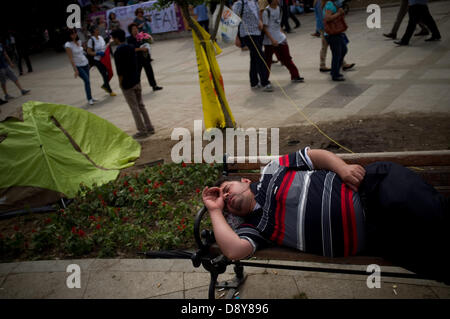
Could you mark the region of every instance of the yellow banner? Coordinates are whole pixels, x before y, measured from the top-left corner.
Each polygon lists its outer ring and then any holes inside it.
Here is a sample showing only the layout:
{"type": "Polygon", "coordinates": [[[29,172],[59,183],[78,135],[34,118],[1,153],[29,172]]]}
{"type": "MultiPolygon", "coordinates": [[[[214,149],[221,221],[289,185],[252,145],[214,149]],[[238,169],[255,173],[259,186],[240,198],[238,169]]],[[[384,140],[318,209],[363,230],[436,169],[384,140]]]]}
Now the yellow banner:
{"type": "Polygon", "coordinates": [[[204,42],[205,46],[202,46],[201,42],[194,31],[192,31],[193,39],[196,52],[200,85],[205,125],[205,129],[216,128],[223,128],[227,126],[225,115],[220,104],[220,100],[223,102],[225,110],[229,116],[229,121],[232,126],[235,127],[235,121],[232,114],[225,96],[223,81],[220,71],[220,69],[215,56],[222,52],[217,43],[212,44],[210,40],[210,35],[195,21],[193,21],[197,26],[205,40],[204,42]],[[218,81],[217,90],[215,88],[214,81],[218,81]]]}

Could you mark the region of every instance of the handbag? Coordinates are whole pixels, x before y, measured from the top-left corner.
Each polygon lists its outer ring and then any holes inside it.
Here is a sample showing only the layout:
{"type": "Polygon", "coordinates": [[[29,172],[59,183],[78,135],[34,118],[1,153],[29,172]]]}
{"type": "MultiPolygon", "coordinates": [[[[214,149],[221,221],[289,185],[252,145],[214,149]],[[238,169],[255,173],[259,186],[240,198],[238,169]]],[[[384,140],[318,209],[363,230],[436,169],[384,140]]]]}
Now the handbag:
{"type": "Polygon", "coordinates": [[[346,31],[348,27],[345,21],[344,15],[341,15],[335,19],[331,21],[325,21],[325,18],[324,21],[324,31],[329,35],[334,35],[342,33],[346,31]]]}

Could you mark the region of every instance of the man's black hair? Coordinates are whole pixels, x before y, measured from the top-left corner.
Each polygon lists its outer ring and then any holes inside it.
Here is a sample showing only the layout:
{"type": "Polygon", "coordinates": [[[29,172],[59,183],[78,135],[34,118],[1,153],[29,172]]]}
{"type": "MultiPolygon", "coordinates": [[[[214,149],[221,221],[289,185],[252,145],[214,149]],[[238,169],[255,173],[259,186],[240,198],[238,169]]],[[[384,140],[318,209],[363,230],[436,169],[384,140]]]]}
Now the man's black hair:
{"type": "Polygon", "coordinates": [[[126,38],[125,33],[126,32],[121,29],[116,29],[111,32],[111,37],[117,39],[121,42],[125,42],[126,38]]]}
{"type": "Polygon", "coordinates": [[[242,177],[240,176],[232,175],[234,176],[227,176],[223,175],[218,179],[214,185],[214,186],[219,187],[225,182],[235,181],[239,181],[240,182],[242,177]]]}

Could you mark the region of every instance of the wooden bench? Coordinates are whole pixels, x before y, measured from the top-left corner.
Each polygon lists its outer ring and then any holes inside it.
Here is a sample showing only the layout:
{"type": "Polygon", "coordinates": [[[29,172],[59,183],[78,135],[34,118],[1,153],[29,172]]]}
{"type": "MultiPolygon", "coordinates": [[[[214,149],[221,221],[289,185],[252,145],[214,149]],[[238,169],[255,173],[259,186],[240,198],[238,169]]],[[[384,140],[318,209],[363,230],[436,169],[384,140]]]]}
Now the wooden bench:
{"type": "MultiPolygon", "coordinates": [[[[209,293],[209,299],[215,299],[215,288],[223,287],[230,288],[227,297],[232,297],[234,292],[246,278],[243,271],[243,266],[299,270],[368,275],[365,271],[332,268],[295,266],[279,264],[275,265],[264,263],[241,261],[231,261],[222,255],[219,248],[215,242],[212,230],[201,230],[201,222],[206,213],[206,208],[202,208],[197,214],[194,227],[194,234],[199,250],[192,259],[195,267],[202,265],[211,273],[211,279],[209,293]],[[234,264],[236,278],[230,282],[217,284],[217,278],[219,274],[224,272],[229,264],[234,264]]],[[[450,197],[450,150],[434,151],[399,152],[379,153],[336,154],[349,164],[359,164],[363,166],[379,161],[391,161],[407,167],[413,170],[445,196],[450,197]]],[[[337,258],[332,258],[303,253],[296,250],[283,247],[273,247],[257,251],[253,257],[260,260],[277,260],[310,262],[326,264],[366,265],[375,264],[381,266],[396,266],[379,257],[365,256],[356,256],[337,258]]],[[[278,158],[279,156],[259,158],[263,163],[253,158],[224,157],[224,165],[223,174],[230,176],[240,176],[255,181],[259,181],[261,168],[270,160],[278,158]]],[[[421,278],[418,275],[406,272],[382,272],[383,276],[410,278],[421,278]]]]}

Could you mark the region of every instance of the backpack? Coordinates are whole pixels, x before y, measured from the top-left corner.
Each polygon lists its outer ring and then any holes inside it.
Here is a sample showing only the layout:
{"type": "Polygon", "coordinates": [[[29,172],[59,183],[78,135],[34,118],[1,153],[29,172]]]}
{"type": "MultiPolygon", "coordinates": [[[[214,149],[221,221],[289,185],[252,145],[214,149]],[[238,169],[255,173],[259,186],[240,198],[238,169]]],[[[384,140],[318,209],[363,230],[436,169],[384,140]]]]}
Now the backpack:
{"type": "MultiPolygon", "coordinates": [[[[94,56],[92,56],[86,52],[87,60],[88,58],[89,68],[90,68],[94,66],[95,61],[94,56]]],[[[91,42],[92,40],[92,48],[95,52],[95,43],[93,41],[93,37],[91,37],[88,41],[88,45],[90,40],[91,42]]]]}

